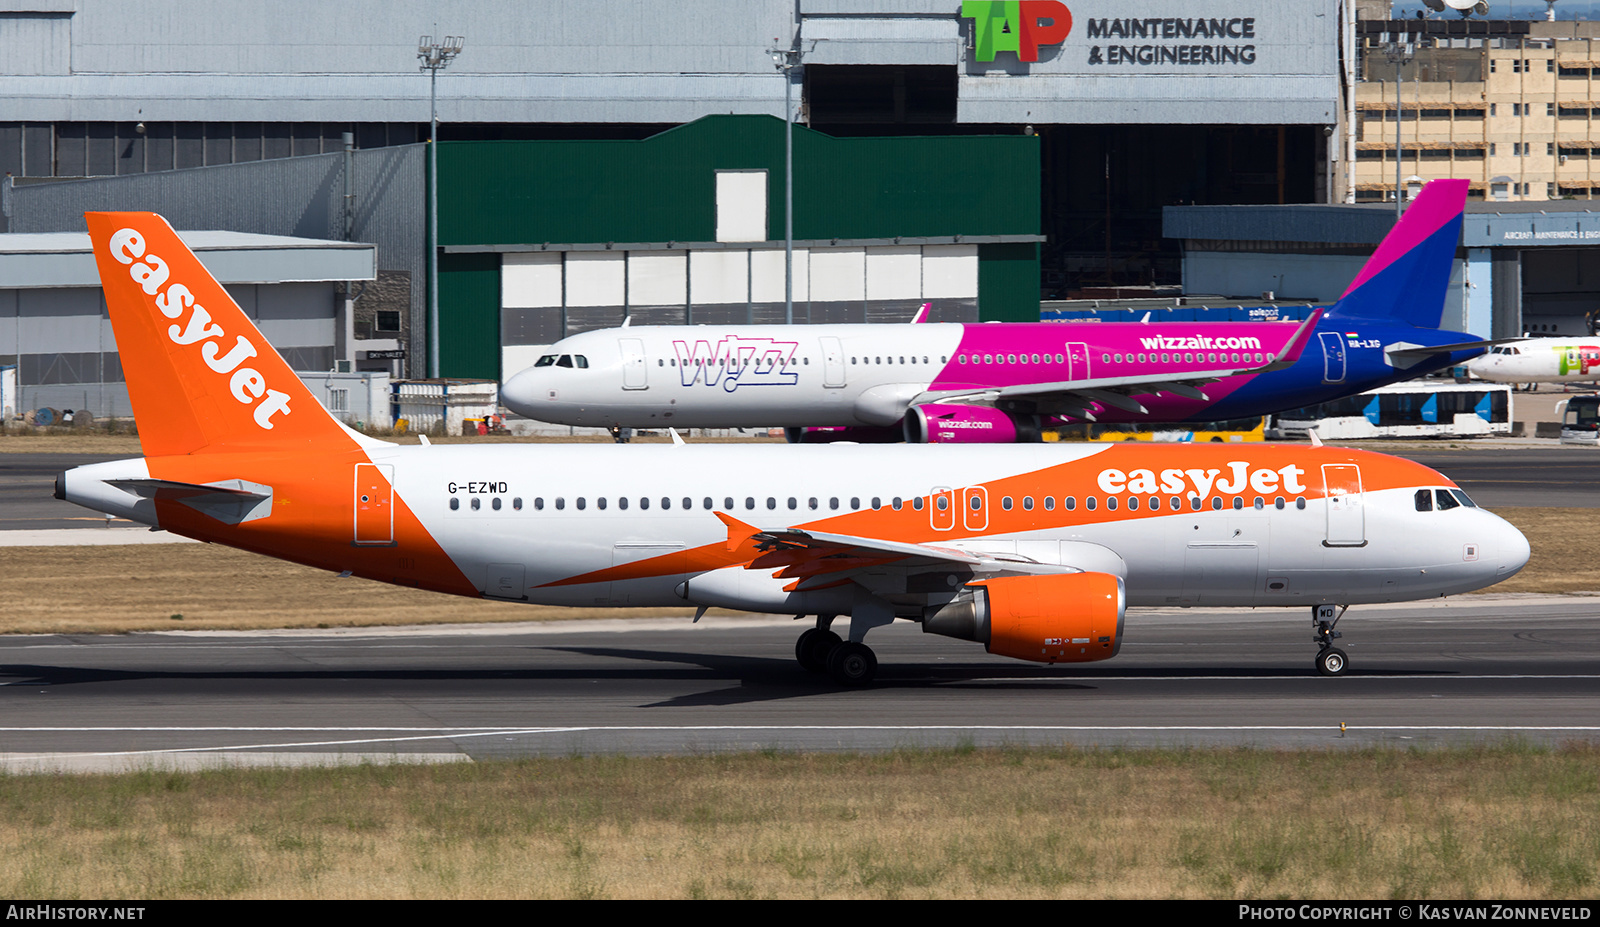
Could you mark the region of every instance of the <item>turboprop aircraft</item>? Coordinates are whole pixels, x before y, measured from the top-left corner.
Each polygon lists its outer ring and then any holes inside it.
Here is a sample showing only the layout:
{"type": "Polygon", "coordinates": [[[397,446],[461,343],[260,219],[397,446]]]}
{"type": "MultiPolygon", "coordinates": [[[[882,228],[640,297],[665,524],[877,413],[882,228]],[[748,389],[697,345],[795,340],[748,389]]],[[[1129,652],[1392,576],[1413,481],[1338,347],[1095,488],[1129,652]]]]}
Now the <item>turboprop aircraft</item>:
{"type": "Polygon", "coordinates": [[[901,440],[935,443],[986,443],[1037,440],[1042,427],[1061,422],[1205,422],[1256,416],[1342,398],[1459,363],[1493,343],[1438,328],[1462,219],[1467,181],[1441,180],[1427,184],[1335,306],[1302,322],[1041,324],[1037,323],[738,326],[643,326],[589,331],[561,340],[529,368],[506,380],[501,401],[518,414],[556,424],[606,427],[786,427],[791,440],[901,440]]]}
{"type": "Polygon", "coordinates": [[[1514,341],[1492,348],[1489,353],[1473,359],[1466,364],[1468,371],[1483,380],[1504,383],[1571,383],[1600,381],[1600,337],[1545,337],[1514,341]]]}
{"type": "Polygon", "coordinates": [[[876,627],[907,618],[927,632],[976,641],[993,654],[1046,663],[1085,662],[1117,655],[1129,606],[1281,606],[1312,610],[1319,672],[1338,676],[1349,663],[1332,641],[1345,606],[1466,593],[1511,576],[1527,562],[1529,545],[1515,527],[1473,504],[1447,477],[1413,462],[1360,451],[1312,446],[1035,445],[1022,447],[581,445],[401,446],[354,433],[329,415],[161,217],[150,213],[90,213],[88,225],[145,456],[67,469],[56,480],[56,497],[182,535],[356,576],[470,597],[577,606],[721,607],[815,618],[796,644],[798,662],[848,685],[870,682],[878,662],[863,639],[876,627]],[[845,639],[831,628],[847,615],[845,639]]]}

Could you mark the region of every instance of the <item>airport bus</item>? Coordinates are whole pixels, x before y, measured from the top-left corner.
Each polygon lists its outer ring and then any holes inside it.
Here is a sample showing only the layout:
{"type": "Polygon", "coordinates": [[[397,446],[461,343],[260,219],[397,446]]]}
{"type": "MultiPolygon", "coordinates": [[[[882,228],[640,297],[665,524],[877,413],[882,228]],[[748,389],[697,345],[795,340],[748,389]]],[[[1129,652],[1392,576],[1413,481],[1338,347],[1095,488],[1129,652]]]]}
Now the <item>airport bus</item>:
{"type": "Polygon", "coordinates": [[[1466,437],[1510,434],[1512,417],[1512,390],[1509,384],[1474,383],[1460,384],[1441,379],[1407,381],[1335,401],[1279,413],[1267,436],[1281,438],[1304,438],[1313,429],[1324,440],[1418,437],[1466,437]]]}
{"type": "Polygon", "coordinates": [[[1569,397],[1564,402],[1565,406],[1560,437],[1561,444],[1590,445],[1600,444],[1600,394],[1583,394],[1569,397]]]}

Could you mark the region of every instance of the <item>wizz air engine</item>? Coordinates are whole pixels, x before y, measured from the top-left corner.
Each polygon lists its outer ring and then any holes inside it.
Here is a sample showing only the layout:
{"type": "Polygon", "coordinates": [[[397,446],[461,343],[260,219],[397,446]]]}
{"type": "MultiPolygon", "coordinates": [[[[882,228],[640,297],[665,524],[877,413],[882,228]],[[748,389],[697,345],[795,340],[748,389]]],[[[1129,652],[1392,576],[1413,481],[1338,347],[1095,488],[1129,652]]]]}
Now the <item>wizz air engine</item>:
{"type": "Polygon", "coordinates": [[[904,420],[905,440],[910,443],[997,443],[1032,442],[1040,440],[1038,423],[1033,416],[1016,416],[992,407],[942,403],[927,403],[912,406],[907,410],[904,420]]]}
{"type": "Polygon", "coordinates": [[[1005,577],[971,582],[952,603],[924,611],[923,631],[983,643],[991,654],[1046,663],[1099,661],[1115,656],[1120,648],[1127,600],[1121,578],[1109,573],[1085,572],[1068,574],[1005,577]]]}

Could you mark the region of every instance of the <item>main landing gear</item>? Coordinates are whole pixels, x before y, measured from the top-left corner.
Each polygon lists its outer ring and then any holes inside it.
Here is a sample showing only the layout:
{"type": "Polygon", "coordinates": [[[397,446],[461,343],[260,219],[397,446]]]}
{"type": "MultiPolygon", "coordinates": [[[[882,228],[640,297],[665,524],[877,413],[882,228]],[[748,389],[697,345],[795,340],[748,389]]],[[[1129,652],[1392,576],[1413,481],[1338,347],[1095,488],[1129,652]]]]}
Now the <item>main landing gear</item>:
{"type": "Polygon", "coordinates": [[[1314,664],[1318,673],[1325,676],[1339,676],[1344,674],[1348,667],[1348,657],[1344,651],[1333,646],[1333,640],[1342,637],[1342,633],[1333,629],[1349,606],[1319,605],[1312,608],[1312,620],[1315,627],[1313,642],[1318,644],[1319,648],[1314,664]]]}
{"type": "MultiPolygon", "coordinates": [[[[839,684],[849,686],[865,686],[874,679],[877,667],[877,660],[873,650],[858,639],[844,640],[829,628],[836,615],[818,615],[816,626],[803,632],[796,642],[796,659],[805,670],[815,673],[825,673],[839,684]]],[[[865,622],[853,614],[851,638],[863,637],[868,628],[875,626],[870,616],[865,622]]]]}

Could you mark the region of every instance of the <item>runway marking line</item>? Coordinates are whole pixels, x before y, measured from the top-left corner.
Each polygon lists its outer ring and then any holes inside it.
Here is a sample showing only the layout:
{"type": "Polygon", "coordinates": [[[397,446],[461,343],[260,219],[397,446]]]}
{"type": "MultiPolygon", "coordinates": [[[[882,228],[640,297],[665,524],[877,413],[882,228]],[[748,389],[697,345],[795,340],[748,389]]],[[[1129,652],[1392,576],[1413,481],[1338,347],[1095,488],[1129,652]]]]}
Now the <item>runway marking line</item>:
{"type": "MultiPolygon", "coordinates": [[[[1147,725],[1108,726],[1078,725],[793,725],[787,726],[703,725],[681,726],[571,726],[507,729],[459,728],[311,728],[295,727],[211,728],[0,728],[0,732],[39,731],[77,732],[92,731],[173,731],[188,732],[242,730],[255,731],[434,731],[423,736],[368,738],[287,743],[268,743],[140,750],[27,754],[32,758],[65,757],[120,757],[315,747],[349,746],[382,743],[402,743],[477,737],[575,733],[628,732],[651,733],[675,731],[688,732],[746,731],[754,732],[855,731],[953,732],[974,731],[1054,732],[1144,732],[1331,731],[1331,725],[1147,725]]],[[[1473,725],[1346,725],[1349,732],[1470,731],[1495,732],[1600,732],[1600,726],[1473,725]]]]}

